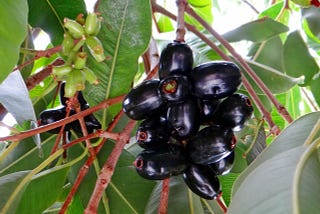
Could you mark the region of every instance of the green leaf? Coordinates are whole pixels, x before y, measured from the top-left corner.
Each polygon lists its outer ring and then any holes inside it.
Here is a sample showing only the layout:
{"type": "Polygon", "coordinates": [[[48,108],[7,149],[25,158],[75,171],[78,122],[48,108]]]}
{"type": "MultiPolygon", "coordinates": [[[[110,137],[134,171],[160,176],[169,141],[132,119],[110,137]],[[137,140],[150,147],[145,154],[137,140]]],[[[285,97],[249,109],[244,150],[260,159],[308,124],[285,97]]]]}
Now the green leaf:
{"type": "Polygon", "coordinates": [[[258,167],[268,160],[279,154],[283,153],[293,148],[301,146],[307,138],[309,136],[310,132],[316,123],[320,116],[320,112],[315,112],[303,116],[299,118],[292,123],[284,130],[282,132],[272,143],[269,147],[262,152],[250,165],[238,178],[233,188],[233,194],[236,194],[239,188],[246,179],[251,173],[253,171],[258,167]]]}
{"type": "Polygon", "coordinates": [[[320,83],[320,76],[318,76],[318,77],[310,82],[310,85],[311,91],[316,102],[317,102],[318,106],[320,106],[320,95],[319,97],[320,93],[319,87],[320,83]]]}
{"type": "Polygon", "coordinates": [[[23,195],[17,208],[17,213],[24,213],[27,209],[29,213],[41,213],[48,208],[54,203],[61,192],[64,184],[66,180],[67,173],[69,169],[69,165],[64,165],[46,170],[33,177],[31,181],[27,187],[23,195]]]}
{"type": "MultiPolygon", "coordinates": [[[[151,9],[149,1],[139,0],[137,1],[121,0],[115,1],[101,1],[99,7],[100,11],[104,20],[101,31],[98,35],[99,39],[103,42],[103,46],[105,50],[107,58],[103,63],[98,63],[90,56],[88,60],[88,66],[93,70],[94,70],[99,79],[100,84],[96,86],[87,84],[84,94],[87,101],[90,105],[95,105],[103,100],[120,95],[126,94],[131,87],[135,75],[138,70],[138,58],[146,49],[149,43],[151,35],[151,9]]],[[[96,115],[104,128],[112,118],[107,113],[107,108],[96,115]]],[[[117,105],[113,110],[109,109],[111,111],[115,114],[120,110],[121,106],[117,105]]]]}
{"type": "Polygon", "coordinates": [[[28,0],[29,8],[29,22],[32,27],[38,27],[42,28],[45,32],[49,34],[52,44],[57,45],[62,43],[64,31],[63,26],[63,19],[66,17],[73,19],[75,19],[77,15],[86,13],[86,8],[85,4],[83,0],[78,1],[68,0],[61,1],[55,0],[38,1],[36,0],[28,0]]]}
{"type": "MultiPolygon", "coordinates": [[[[192,1],[188,1],[188,2],[193,9],[202,19],[206,20],[207,23],[212,24],[213,20],[212,7],[212,2],[209,0],[200,1],[198,0],[190,0],[192,1]]],[[[196,26],[198,29],[202,30],[204,29],[202,25],[192,17],[190,15],[186,14],[185,15],[185,21],[190,24],[196,26]]]]}
{"type": "Polygon", "coordinates": [[[254,42],[261,42],[280,34],[288,31],[289,29],[288,27],[272,19],[267,17],[264,17],[259,19],[245,24],[231,31],[230,31],[223,35],[224,38],[230,42],[235,42],[243,40],[246,40],[254,42]]]}
{"type": "Polygon", "coordinates": [[[28,6],[26,0],[18,0],[14,1],[5,1],[0,4],[0,12],[1,16],[0,23],[1,28],[0,29],[0,57],[1,61],[0,66],[0,84],[12,70],[16,64],[18,60],[19,56],[19,49],[21,44],[25,38],[27,34],[27,22],[28,6]]]}
{"type": "Polygon", "coordinates": [[[160,32],[170,32],[174,30],[176,28],[174,28],[172,23],[170,19],[168,17],[161,14],[160,15],[160,16],[157,22],[157,25],[160,32]]]}
{"type": "MultiPolygon", "coordinates": [[[[0,190],[1,194],[0,201],[0,212],[6,204],[11,195],[19,184],[25,177],[30,171],[19,171],[11,174],[10,174],[0,177],[0,190]]],[[[9,207],[9,212],[7,213],[16,213],[15,211],[20,200],[24,190],[26,189],[24,187],[23,192],[22,190],[16,199],[15,197],[15,200],[13,204],[9,207]]]]}
{"type": "Polygon", "coordinates": [[[320,12],[318,8],[314,7],[309,7],[311,8],[302,8],[301,10],[302,18],[306,20],[307,24],[311,34],[313,34],[314,37],[319,38],[320,36],[320,25],[319,21],[320,17],[320,12]]]}
{"type": "Polygon", "coordinates": [[[276,19],[276,18],[279,14],[281,10],[283,7],[283,2],[280,2],[276,3],[272,5],[265,10],[263,11],[259,14],[259,18],[262,18],[267,16],[268,17],[273,18],[271,19],[276,19]]]}
{"type": "Polygon", "coordinates": [[[306,213],[316,213],[319,209],[319,196],[320,187],[319,183],[320,175],[320,166],[318,156],[316,151],[309,155],[305,163],[301,163],[301,158],[305,156],[306,146],[298,146],[278,154],[263,163],[256,168],[248,175],[235,194],[228,210],[229,214],[238,213],[270,213],[270,209],[274,213],[299,213],[302,211],[306,213]],[[296,171],[301,167],[304,168],[298,175],[296,171]],[[300,177],[300,182],[295,182],[295,178],[296,176],[300,177]],[[294,192],[296,188],[300,191],[298,193],[294,192]],[[300,209],[296,207],[300,205],[300,209]]]}
{"type": "Polygon", "coordinates": [[[5,108],[11,113],[20,125],[26,121],[36,121],[36,118],[32,103],[30,99],[28,90],[23,79],[19,70],[18,70],[11,73],[0,85],[0,101],[5,108]]]}
{"type": "MultiPolygon", "coordinates": [[[[302,82],[302,78],[294,78],[282,73],[279,71],[267,65],[252,61],[248,61],[249,66],[250,66],[265,84],[271,91],[272,93],[277,94],[282,93],[287,91],[294,86],[302,82]]],[[[263,94],[263,93],[256,83],[256,82],[251,79],[247,74],[245,74],[247,77],[249,81],[255,90],[257,94],[263,94]]]]}
{"type": "Polygon", "coordinates": [[[318,72],[319,68],[314,58],[310,54],[307,46],[303,39],[298,31],[294,31],[288,35],[287,39],[284,45],[284,50],[283,54],[284,58],[284,66],[286,74],[293,77],[297,77],[304,76],[305,80],[304,84],[308,85],[314,74],[318,72]]]}

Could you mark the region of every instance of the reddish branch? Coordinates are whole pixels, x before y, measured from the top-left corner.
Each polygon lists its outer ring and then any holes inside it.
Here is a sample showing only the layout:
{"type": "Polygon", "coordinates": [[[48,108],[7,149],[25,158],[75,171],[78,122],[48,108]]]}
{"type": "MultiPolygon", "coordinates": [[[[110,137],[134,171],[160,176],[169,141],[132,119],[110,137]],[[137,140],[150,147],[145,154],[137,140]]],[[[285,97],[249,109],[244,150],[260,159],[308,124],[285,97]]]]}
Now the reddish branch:
{"type": "Polygon", "coordinates": [[[0,137],[0,141],[19,141],[26,138],[30,137],[36,134],[45,132],[52,129],[62,126],[64,124],[66,124],[84,117],[103,108],[106,108],[113,104],[122,102],[123,99],[125,95],[123,95],[103,101],[99,104],[66,118],[50,124],[34,129],[22,132],[18,134],[13,135],[5,137],[0,137]]]}
{"type": "Polygon", "coordinates": [[[170,180],[169,178],[162,180],[162,190],[160,200],[158,212],[158,214],[165,214],[167,213],[168,203],[169,196],[169,192],[170,186],[169,188],[170,180]]]}
{"type": "MultiPolygon", "coordinates": [[[[99,136],[104,138],[103,140],[95,149],[96,155],[100,151],[107,139],[119,140],[120,134],[118,133],[113,133],[111,132],[115,127],[124,113],[123,111],[120,111],[113,120],[106,131],[102,132],[103,131],[97,131],[96,133],[90,134],[85,137],[80,138],[66,145],[65,149],[66,148],[80,142],[84,141],[85,139],[89,139],[94,138],[99,136]]],[[[77,177],[72,188],[59,212],[59,214],[65,213],[72,199],[83,179],[87,173],[93,162],[96,158],[96,156],[90,156],[85,163],[81,168],[78,173],[77,177]]]]}
{"type": "Polygon", "coordinates": [[[93,214],[97,213],[97,209],[102,196],[110,181],[119,158],[122,151],[124,147],[128,142],[130,138],[130,134],[135,126],[136,122],[131,120],[120,134],[120,136],[107,160],[101,170],[98,179],[97,179],[95,187],[84,213],[89,214],[93,214]]]}
{"type": "Polygon", "coordinates": [[[178,9],[177,20],[176,18],[177,23],[176,36],[176,41],[182,42],[186,41],[184,39],[186,33],[185,28],[185,24],[184,19],[185,9],[187,5],[187,1],[185,0],[176,0],[176,2],[178,9]]]}

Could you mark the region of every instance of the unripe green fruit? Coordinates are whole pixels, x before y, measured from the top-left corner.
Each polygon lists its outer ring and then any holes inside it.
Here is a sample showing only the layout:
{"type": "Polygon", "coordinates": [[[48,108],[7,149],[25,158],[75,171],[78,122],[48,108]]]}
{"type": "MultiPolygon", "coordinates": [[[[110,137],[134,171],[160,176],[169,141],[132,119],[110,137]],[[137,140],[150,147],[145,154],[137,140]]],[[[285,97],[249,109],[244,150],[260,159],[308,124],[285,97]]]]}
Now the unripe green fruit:
{"type": "Polygon", "coordinates": [[[62,54],[66,55],[66,56],[70,54],[71,51],[74,46],[74,40],[72,36],[71,37],[70,33],[65,33],[64,36],[64,38],[61,45],[62,47],[62,54]]]}
{"type": "Polygon", "coordinates": [[[87,53],[85,52],[78,52],[76,55],[74,60],[74,64],[73,64],[75,69],[83,69],[85,67],[87,58],[87,53]]]}
{"type": "Polygon", "coordinates": [[[97,37],[93,36],[90,36],[86,38],[86,44],[91,54],[95,59],[98,62],[103,62],[101,61],[105,60],[104,50],[101,42],[97,37]]]}
{"type": "Polygon", "coordinates": [[[66,64],[59,66],[57,66],[53,67],[52,70],[52,74],[56,76],[57,76],[58,79],[62,79],[66,76],[72,71],[72,67],[69,65],[64,65],[66,64]]]}
{"type": "Polygon", "coordinates": [[[82,37],[84,34],[84,30],[82,25],[81,25],[77,22],[73,20],[66,18],[64,20],[64,26],[70,33],[74,39],[78,39],[82,37]]]}
{"type": "Polygon", "coordinates": [[[85,76],[85,79],[91,84],[98,84],[99,82],[98,78],[97,77],[93,71],[87,67],[84,67],[82,70],[85,76]]]}
{"type": "Polygon", "coordinates": [[[97,28],[99,28],[99,23],[100,21],[96,13],[89,13],[87,16],[85,23],[85,32],[89,35],[93,35],[96,31],[97,28]]]}

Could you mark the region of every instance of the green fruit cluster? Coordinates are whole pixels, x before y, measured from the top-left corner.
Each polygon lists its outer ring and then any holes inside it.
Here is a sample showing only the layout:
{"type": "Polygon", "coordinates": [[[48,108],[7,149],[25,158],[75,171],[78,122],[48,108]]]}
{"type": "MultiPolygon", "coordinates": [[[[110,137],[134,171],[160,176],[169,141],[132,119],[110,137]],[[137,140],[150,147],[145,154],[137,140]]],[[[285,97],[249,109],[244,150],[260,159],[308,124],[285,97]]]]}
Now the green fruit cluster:
{"type": "Polygon", "coordinates": [[[106,59],[101,41],[95,36],[99,33],[101,27],[101,23],[102,19],[95,13],[89,13],[85,19],[80,19],[74,20],[67,18],[64,19],[64,26],[66,30],[61,46],[62,46],[62,55],[66,57],[66,62],[62,65],[53,67],[52,73],[57,81],[66,81],[65,92],[65,97],[73,97],[77,91],[84,90],[85,86],[85,82],[87,81],[91,84],[98,84],[98,79],[94,72],[86,66],[87,56],[88,58],[87,52],[85,52],[83,46],[85,45],[94,59],[98,62],[101,62],[106,59]]]}

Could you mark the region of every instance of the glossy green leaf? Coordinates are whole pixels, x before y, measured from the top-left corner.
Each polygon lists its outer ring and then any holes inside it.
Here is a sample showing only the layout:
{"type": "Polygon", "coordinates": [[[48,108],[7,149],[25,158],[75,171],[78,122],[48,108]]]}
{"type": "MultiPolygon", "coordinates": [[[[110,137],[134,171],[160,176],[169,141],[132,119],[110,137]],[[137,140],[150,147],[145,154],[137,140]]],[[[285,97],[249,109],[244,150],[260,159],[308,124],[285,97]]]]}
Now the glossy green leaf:
{"type": "MultiPolygon", "coordinates": [[[[204,19],[207,23],[212,24],[213,20],[212,7],[212,5],[211,1],[206,0],[204,1],[200,1],[194,0],[190,2],[188,0],[188,2],[195,12],[203,19],[204,19]]],[[[187,14],[185,14],[185,20],[186,22],[195,26],[199,29],[202,30],[204,29],[203,26],[198,23],[194,18],[187,14]]]]}
{"type": "MultiPolygon", "coordinates": [[[[91,69],[94,70],[99,79],[100,83],[96,86],[87,84],[84,94],[89,104],[94,105],[106,99],[120,95],[126,94],[130,88],[135,75],[138,70],[138,58],[146,49],[149,43],[151,34],[151,11],[150,2],[141,0],[137,1],[121,0],[115,1],[101,1],[99,7],[100,11],[104,20],[101,31],[98,35],[103,44],[107,58],[103,63],[98,63],[90,57],[88,60],[88,64],[91,69]]],[[[97,114],[98,119],[100,119],[103,129],[112,118],[107,114],[107,109],[105,109],[99,114],[97,114]]],[[[117,113],[120,109],[120,104],[112,110],[117,113]]]]}
{"type": "Polygon", "coordinates": [[[309,52],[306,44],[297,30],[289,34],[284,45],[284,50],[283,54],[284,58],[284,66],[286,74],[287,74],[293,77],[297,77],[304,76],[305,80],[304,84],[308,84],[312,78],[314,74],[315,74],[320,70],[315,60],[309,52]]]}
{"type": "MultiPolygon", "coordinates": [[[[0,177],[0,190],[1,194],[0,201],[0,212],[4,207],[9,199],[11,195],[19,184],[30,171],[20,171],[10,174],[0,177]]],[[[25,188],[18,195],[15,199],[14,203],[9,206],[8,213],[15,213],[15,211],[20,200],[22,195],[25,188]]]]}
{"type": "Polygon", "coordinates": [[[283,2],[280,2],[276,3],[269,7],[265,10],[263,11],[259,14],[259,18],[262,18],[267,16],[273,19],[275,19],[279,14],[283,6],[283,2]]]}
{"type": "MultiPolygon", "coordinates": [[[[301,83],[304,80],[301,78],[294,78],[284,74],[277,70],[269,66],[256,62],[252,61],[248,61],[249,65],[265,84],[269,88],[272,93],[277,94],[285,92],[297,84],[301,83]]],[[[256,82],[251,79],[247,74],[245,74],[255,90],[255,92],[259,94],[263,94],[263,93],[256,83],[256,82]]]]}
{"type": "Polygon", "coordinates": [[[302,211],[308,213],[316,213],[319,208],[318,200],[319,198],[318,194],[320,190],[318,179],[320,179],[320,166],[318,157],[316,152],[307,157],[306,163],[302,165],[301,160],[305,153],[307,147],[299,146],[280,153],[279,153],[272,158],[266,161],[253,170],[246,178],[237,191],[234,196],[228,210],[228,213],[270,213],[270,209],[274,213],[297,213],[302,211]],[[300,174],[296,175],[296,170],[301,167],[304,167],[300,174]],[[300,176],[300,182],[295,182],[295,176],[300,176]],[[299,193],[295,193],[295,188],[299,189],[299,193]],[[299,204],[300,208],[296,208],[299,204]]]}
{"type": "Polygon", "coordinates": [[[266,40],[272,37],[288,31],[288,27],[272,19],[267,17],[264,17],[259,19],[245,24],[231,31],[230,31],[223,35],[224,38],[230,42],[238,42],[236,41],[246,40],[254,42],[261,42],[266,40]]]}
{"type": "Polygon", "coordinates": [[[23,213],[27,210],[30,213],[41,213],[48,208],[54,203],[61,192],[64,184],[66,180],[67,173],[69,169],[69,165],[64,165],[46,170],[33,177],[31,181],[27,187],[23,195],[17,208],[17,213],[23,213]]]}
{"type": "Polygon", "coordinates": [[[25,38],[27,34],[27,22],[28,6],[26,0],[17,0],[15,1],[5,1],[0,4],[0,12],[1,16],[0,23],[1,28],[0,29],[0,57],[1,61],[0,66],[0,85],[10,72],[11,72],[18,61],[19,55],[19,49],[21,44],[25,38]]]}
{"type": "Polygon", "coordinates": [[[230,204],[232,192],[231,193],[232,187],[236,179],[239,175],[238,173],[228,173],[228,174],[221,176],[219,176],[220,184],[221,182],[222,190],[223,194],[222,195],[223,199],[227,205],[228,206],[230,204]]]}
{"type": "Polygon", "coordinates": [[[86,14],[86,8],[85,4],[83,0],[78,1],[68,0],[61,1],[55,0],[38,1],[36,0],[28,0],[29,8],[29,22],[32,27],[39,27],[49,34],[52,43],[55,45],[61,44],[63,37],[64,30],[63,27],[63,19],[66,17],[74,19],[80,14],[86,14]]]}
{"type": "Polygon", "coordinates": [[[234,186],[233,194],[236,194],[239,188],[246,179],[251,173],[253,171],[258,167],[268,160],[279,154],[283,153],[293,148],[301,146],[307,138],[309,136],[310,132],[316,123],[320,116],[320,112],[315,112],[303,116],[299,118],[292,123],[274,140],[270,146],[261,153],[256,159],[238,178],[234,186]]]}

